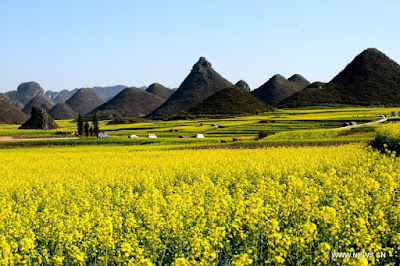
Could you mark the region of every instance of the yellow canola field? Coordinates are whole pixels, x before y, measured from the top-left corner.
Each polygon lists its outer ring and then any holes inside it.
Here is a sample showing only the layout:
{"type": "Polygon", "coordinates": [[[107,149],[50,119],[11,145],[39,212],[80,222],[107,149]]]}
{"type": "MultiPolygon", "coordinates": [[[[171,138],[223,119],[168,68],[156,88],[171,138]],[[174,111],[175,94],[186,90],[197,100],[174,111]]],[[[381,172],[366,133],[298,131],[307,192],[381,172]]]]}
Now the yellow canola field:
{"type": "MultiPolygon", "coordinates": [[[[119,264],[146,265],[233,264],[237,265],[260,264],[358,264],[367,263],[366,259],[333,259],[330,252],[385,252],[388,256],[383,262],[394,261],[400,240],[399,174],[400,166],[396,158],[379,154],[359,144],[333,147],[276,148],[247,150],[150,150],[128,147],[108,146],[25,148],[0,150],[0,265],[25,264],[119,264]]],[[[372,258],[369,263],[382,263],[372,258]]]]}

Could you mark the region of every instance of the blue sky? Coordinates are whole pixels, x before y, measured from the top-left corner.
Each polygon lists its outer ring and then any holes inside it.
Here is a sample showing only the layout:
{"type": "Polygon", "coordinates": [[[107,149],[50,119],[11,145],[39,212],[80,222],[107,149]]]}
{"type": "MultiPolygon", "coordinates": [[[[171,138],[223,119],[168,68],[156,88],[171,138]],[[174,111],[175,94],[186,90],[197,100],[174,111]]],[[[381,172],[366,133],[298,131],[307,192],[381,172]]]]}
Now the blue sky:
{"type": "Polygon", "coordinates": [[[244,79],[254,89],[266,82],[272,75],[279,73],[288,78],[295,73],[299,73],[311,81],[329,81],[358,54],[368,47],[376,47],[396,61],[400,63],[400,1],[391,0],[379,1],[265,1],[250,0],[246,1],[205,0],[199,1],[134,1],[70,0],[66,1],[42,0],[0,0],[0,73],[0,91],[15,90],[22,81],[38,81],[46,91],[121,84],[132,86],[140,86],[158,82],[170,87],[178,87],[201,55],[205,56],[219,73],[232,82],[244,79]]]}

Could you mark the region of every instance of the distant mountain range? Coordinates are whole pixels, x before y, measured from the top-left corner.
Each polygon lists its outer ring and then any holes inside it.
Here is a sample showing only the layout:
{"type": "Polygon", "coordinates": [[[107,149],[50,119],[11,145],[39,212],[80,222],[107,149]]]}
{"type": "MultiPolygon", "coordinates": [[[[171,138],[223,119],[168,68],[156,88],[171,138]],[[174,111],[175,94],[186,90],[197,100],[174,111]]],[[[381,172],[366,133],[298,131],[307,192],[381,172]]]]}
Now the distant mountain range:
{"type": "Polygon", "coordinates": [[[115,85],[117,86],[103,87],[93,87],[92,90],[101,98],[106,102],[113,98],[114,97],[120,92],[128,86],[122,85],[115,85]]]}
{"type": "Polygon", "coordinates": [[[118,116],[127,117],[142,117],[146,115],[161,105],[165,100],[165,99],[141,89],[132,87],[126,88],[109,101],[98,107],[91,112],[93,115],[96,111],[100,119],[111,119],[118,116]]]}
{"type": "MultiPolygon", "coordinates": [[[[16,105],[20,105],[19,106],[21,110],[34,96],[43,94],[53,101],[55,103],[62,102],[66,102],[70,97],[76,93],[79,89],[57,91],[50,90],[44,91],[38,83],[34,82],[27,82],[21,84],[16,91],[9,91],[5,93],[6,97],[16,105]]],[[[124,85],[118,85],[114,86],[100,87],[95,87],[91,88],[97,95],[105,101],[107,101],[111,99],[126,87],[128,87],[124,85]]],[[[141,89],[145,90],[149,87],[146,86],[142,86],[141,89]]]]}
{"type": "MultiPolygon", "coordinates": [[[[105,87],[98,87],[70,90],[63,90],[59,92],[49,90],[45,92],[41,86],[35,82],[25,82],[20,85],[16,91],[10,91],[5,93],[0,100],[4,100],[0,108],[6,113],[15,112],[14,116],[10,115],[10,119],[0,119],[0,122],[11,123],[20,123],[28,118],[13,109],[21,109],[25,114],[30,115],[34,106],[40,107],[49,113],[48,114],[56,119],[75,119],[79,113],[84,115],[95,109],[104,103],[112,99],[123,90],[128,87],[120,85],[105,87]],[[10,109],[9,104],[16,107],[10,109]]],[[[173,94],[173,90],[169,89],[158,83],[154,83],[148,87],[144,86],[140,87],[140,91],[149,92],[145,95],[153,95],[158,97],[149,96],[157,99],[157,107],[173,94]]],[[[149,108],[153,111],[151,104],[143,109],[147,110],[149,108]]],[[[145,114],[149,112],[148,110],[145,114]]]]}
{"type": "Polygon", "coordinates": [[[327,84],[320,83],[315,86],[307,88],[296,93],[279,104],[280,107],[294,107],[337,104],[366,105],[375,105],[400,106],[400,67],[399,65],[377,49],[370,48],[355,57],[353,61],[342,71],[327,84]]]}
{"type": "Polygon", "coordinates": [[[285,79],[282,75],[277,74],[270,79],[264,84],[260,87],[254,90],[252,93],[255,96],[271,105],[275,105],[279,103],[288,97],[301,90],[310,84],[310,82],[300,75],[296,74],[292,76],[288,79],[285,79]]]}
{"type": "Polygon", "coordinates": [[[34,97],[37,95],[44,95],[44,91],[43,89],[38,83],[34,82],[26,82],[19,85],[16,91],[10,91],[5,93],[5,95],[15,106],[21,110],[22,110],[27,103],[34,97]]]}
{"type": "Polygon", "coordinates": [[[34,97],[26,104],[22,110],[25,113],[29,115],[30,113],[31,115],[31,110],[33,106],[39,106],[46,110],[47,111],[49,111],[55,104],[49,97],[44,94],[39,94],[41,95],[37,95],[34,97]]]}
{"type": "Polygon", "coordinates": [[[37,106],[57,119],[74,119],[78,114],[87,115],[93,115],[96,111],[101,118],[106,119],[122,116],[141,117],[145,116],[154,119],[175,119],[182,116],[241,115],[270,111],[272,105],[282,108],[291,108],[307,106],[344,104],[355,105],[373,105],[400,106],[400,66],[377,49],[371,48],[361,53],[334,78],[329,83],[317,82],[311,83],[299,74],[294,75],[287,79],[278,74],[274,76],[258,88],[251,92],[247,82],[240,80],[234,85],[223,77],[212,68],[211,64],[203,56],[194,65],[190,73],[181,84],[178,89],[170,89],[158,83],[154,83],[147,87],[136,88],[123,85],[77,89],[71,91],[65,90],[59,92],[51,91],[45,91],[37,82],[26,82],[19,85],[16,91],[10,91],[0,95],[0,122],[7,123],[21,123],[26,120],[33,107],[37,106]]]}

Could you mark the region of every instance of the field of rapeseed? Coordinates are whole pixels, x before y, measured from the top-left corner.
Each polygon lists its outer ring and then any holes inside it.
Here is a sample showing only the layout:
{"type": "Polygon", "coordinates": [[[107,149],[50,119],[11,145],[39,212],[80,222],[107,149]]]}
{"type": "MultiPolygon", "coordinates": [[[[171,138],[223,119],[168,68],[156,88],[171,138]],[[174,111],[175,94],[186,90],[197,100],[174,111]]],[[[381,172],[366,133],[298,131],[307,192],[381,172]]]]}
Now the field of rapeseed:
{"type": "Polygon", "coordinates": [[[397,153],[397,155],[400,154],[400,125],[397,123],[390,123],[385,125],[384,125],[377,128],[375,138],[373,142],[373,146],[383,151],[389,151],[397,153]]]}
{"type": "Polygon", "coordinates": [[[102,146],[23,148],[0,150],[0,265],[21,264],[139,264],[148,265],[231,264],[238,265],[261,264],[365,264],[367,260],[332,259],[331,252],[385,252],[388,256],[382,260],[369,259],[370,263],[387,263],[396,261],[400,236],[399,161],[393,156],[385,156],[360,144],[342,146],[227,150],[150,150],[145,146],[102,146]]]}
{"type": "MultiPolygon", "coordinates": [[[[230,148],[282,146],[297,146],[312,145],[323,146],[373,141],[376,126],[363,127],[358,129],[332,130],[352,121],[360,124],[380,119],[381,114],[389,115],[393,108],[363,107],[321,107],[315,108],[276,110],[276,112],[266,113],[252,116],[236,117],[227,117],[215,119],[182,120],[170,121],[143,121],[139,123],[127,124],[111,124],[107,121],[100,121],[100,129],[107,132],[110,137],[106,139],[81,136],[76,139],[62,139],[67,135],[58,135],[57,131],[66,132],[77,131],[76,121],[70,120],[58,120],[59,129],[51,130],[20,130],[18,125],[10,125],[0,124],[0,149],[6,147],[57,145],[62,146],[95,145],[126,145],[173,146],[177,148],[197,147],[201,146],[230,148]],[[189,139],[196,133],[201,133],[205,135],[205,139],[189,139]],[[156,134],[159,138],[151,140],[146,139],[146,134],[156,134]],[[128,135],[136,134],[141,139],[129,139],[128,135]],[[260,131],[266,137],[257,142],[260,131]]],[[[397,121],[398,118],[389,116],[390,121],[397,121]]]]}

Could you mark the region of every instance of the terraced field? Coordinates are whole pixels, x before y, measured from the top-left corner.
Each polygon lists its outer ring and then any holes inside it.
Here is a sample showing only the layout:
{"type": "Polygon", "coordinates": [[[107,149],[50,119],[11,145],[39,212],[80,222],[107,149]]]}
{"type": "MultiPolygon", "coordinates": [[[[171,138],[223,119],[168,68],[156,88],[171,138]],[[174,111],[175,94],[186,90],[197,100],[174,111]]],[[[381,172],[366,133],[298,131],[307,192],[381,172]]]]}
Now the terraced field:
{"type": "MultiPolygon", "coordinates": [[[[381,114],[389,114],[393,108],[366,108],[358,107],[356,108],[308,109],[298,110],[282,110],[272,113],[267,113],[255,116],[237,117],[218,119],[166,121],[117,125],[108,124],[109,121],[102,121],[100,125],[101,130],[105,131],[111,136],[106,139],[90,138],[82,137],[78,140],[56,140],[46,142],[50,144],[70,145],[115,144],[134,145],[138,144],[183,145],[191,144],[226,145],[231,145],[233,138],[241,140],[241,145],[247,144],[256,145],[270,145],[274,144],[285,145],[294,145],[298,143],[312,144],[341,143],[346,143],[362,141],[369,141],[373,139],[375,126],[354,129],[347,131],[334,132],[330,130],[341,126],[346,122],[364,123],[377,120],[381,114]],[[206,138],[201,140],[191,139],[182,139],[178,136],[192,136],[197,133],[204,133],[206,138]],[[268,136],[260,141],[254,141],[261,130],[268,136]],[[148,133],[154,133],[159,137],[155,140],[149,140],[145,138],[148,133]],[[137,134],[141,139],[131,140],[126,137],[131,134],[137,134]],[[218,128],[211,125],[217,124],[218,128]]],[[[13,136],[21,138],[56,137],[55,131],[76,131],[76,122],[66,120],[57,122],[61,128],[47,131],[37,130],[19,130],[17,125],[0,125],[0,136],[13,136]]],[[[6,142],[1,142],[0,146],[11,146],[6,142]]],[[[398,119],[389,117],[389,121],[398,119]]],[[[29,142],[35,144],[34,140],[29,142]]]]}

